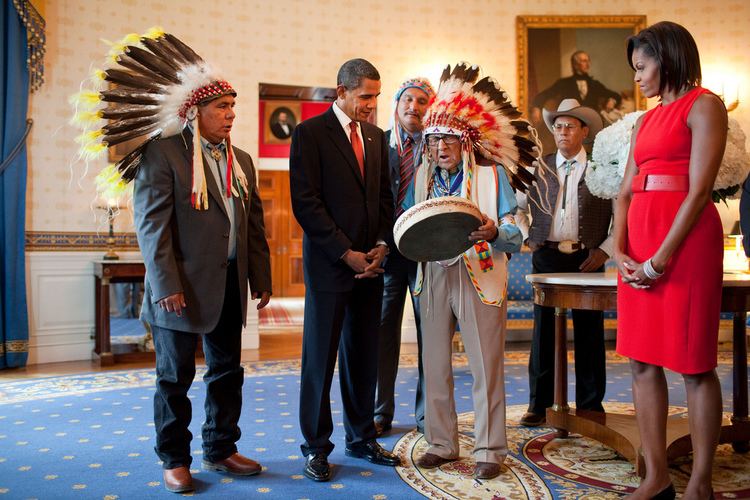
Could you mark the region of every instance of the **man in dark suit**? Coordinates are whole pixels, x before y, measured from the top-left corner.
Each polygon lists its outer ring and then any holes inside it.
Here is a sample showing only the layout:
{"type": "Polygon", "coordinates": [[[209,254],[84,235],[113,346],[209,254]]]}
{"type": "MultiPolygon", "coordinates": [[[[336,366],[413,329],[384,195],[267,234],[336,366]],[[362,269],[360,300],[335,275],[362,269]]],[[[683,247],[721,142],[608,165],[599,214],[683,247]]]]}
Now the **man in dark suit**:
{"type": "Polygon", "coordinates": [[[280,111],[277,116],[277,120],[271,124],[271,131],[276,138],[281,139],[285,139],[289,138],[292,134],[294,129],[294,125],[289,122],[288,116],[286,112],[280,111]]]}
{"type": "Polygon", "coordinates": [[[592,108],[598,112],[605,108],[608,100],[613,98],[615,107],[619,106],[622,99],[619,93],[609,89],[603,84],[589,75],[591,64],[589,55],[585,51],[579,50],[571,54],[571,68],[573,73],[571,76],[558,79],[552,86],[540,92],[533,98],[531,116],[533,123],[541,123],[541,110],[549,100],[553,103],[553,110],[563,100],[569,98],[575,99],[583,106],[592,108]]]}
{"type": "MultiPolygon", "coordinates": [[[[406,294],[409,290],[414,313],[418,347],[418,381],[415,400],[415,418],[419,432],[424,432],[424,385],[422,359],[422,340],[419,314],[419,299],[414,294],[417,263],[404,257],[395,246],[391,249],[384,266],[384,291],[379,336],[377,390],[375,406],[375,424],[378,435],[391,430],[395,407],[395,385],[400,354],[402,323],[406,294]]],[[[413,78],[403,82],[394,96],[394,111],[392,127],[386,133],[390,170],[391,189],[394,202],[394,220],[403,212],[401,208],[409,185],[421,160],[422,130],[422,119],[435,93],[428,80],[421,78],[413,78]]]]}
{"type": "MultiPolygon", "coordinates": [[[[529,201],[522,200],[517,215],[518,225],[526,237],[526,243],[533,252],[533,273],[574,272],[602,272],[607,259],[612,253],[612,242],[609,232],[612,216],[612,201],[594,197],[585,184],[585,173],[588,163],[583,143],[592,141],[602,126],[601,117],[594,109],[582,106],[574,99],[565,99],[556,112],[544,111],[544,121],[554,135],[558,151],[544,158],[545,166],[537,167],[535,188],[529,191],[529,201]],[[530,228],[526,214],[528,210],[533,218],[530,228]]],[[[602,401],[605,393],[606,381],[603,315],[601,311],[573,310],[576,387],[576,409],[603,412],[602,401]]],[[[529,364],[530,401],[527,412],[519,422],[526,426],[538,426],[545,422],[546,408],[553,404],[554,350],[554,308],[534,305],[534,326],[529,364]]]]}
{"type": "Polygon", "coordinates": [[[379,74],[372,64],[362,59],[354,59],[344,63],[337,75],[337,99],[328,111],[301,123],[294,129],[290,154],[290,183],[293,212],[304,232],[303,245],[304,274],[306,287],[300,397],[300,426],[305,441],[301,448],[306,458],[305,475],[316,481],[329,481],[331,473],[327,457],[335,447],[330,440],[333,430],[330,403],[330,390],[337,351],[339,355],[339,374],[344,412],[347,455],[366,459],[373,463],[392,466],[400,464],[398,457],[381,448],[376,441],[373,413],[377,365],[378,330],[383,289],[381,264],[388,251],[387,242],[392,239],[393,202],[389,183],[387,146],[382,130],[366,122],[375,109],[381,85],[379,74]]]}
{"type": "Polygon", "coordinates": [[[205,98],[193,104],[188,114],[197,112],[196,121],[176,135],[153,142],[146,147],[134,188],[134,211],[137,234],[146,269],[145,288],[141,318],[151,324],[156,354],[156,393],[154,399],[156,453],[163,462],[165,487],[172,492],[192,491],[193,485],[189,469],[192,459],[190,444],[192,435],[188,429],[192,412],[188,392],[196,372],[195,357],[197,342],[202,338],[207,370],[203,378],[206,383],[206,417],[202,428],[203,464],[204,469],[251,476],[262,471],[258,463],[237,453],[236,441],[240,438],[239,420],[244,371],[240,364],[241,332],[247,313],[248,283],[254,299],[259,298],[258,310],[268,304],[271,293],[270,256],[264,230],[262,207],[255,184],[255,173],[250,155],[229,145],[229,134],[234,117],[235,92],[223,81],[200,89],[205,98]],[[195,189],[194,178],[203,179],[195,189]]]}

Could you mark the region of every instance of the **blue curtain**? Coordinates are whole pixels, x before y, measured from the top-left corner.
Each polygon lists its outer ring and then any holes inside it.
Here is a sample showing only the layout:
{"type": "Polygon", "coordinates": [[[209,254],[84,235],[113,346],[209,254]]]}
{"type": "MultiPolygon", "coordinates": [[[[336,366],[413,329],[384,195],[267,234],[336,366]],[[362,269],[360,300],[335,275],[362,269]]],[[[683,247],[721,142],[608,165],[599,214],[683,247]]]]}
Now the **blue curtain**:
{"type": "MultiPolygon", "coordinates": [[[[27,162],[26,147],[22,148],[0,174],[0,368],[24,366],[27,362],[29,329],[26,294],[24,245],[27,162]]],[[[29,87],[29,71],[27,67],[27,32],[18,13],[11,0],[4,0],[0,17],[0,69],[2,76],[0,83],[0,165],[6,161],[25,135],[29,87]]]]}

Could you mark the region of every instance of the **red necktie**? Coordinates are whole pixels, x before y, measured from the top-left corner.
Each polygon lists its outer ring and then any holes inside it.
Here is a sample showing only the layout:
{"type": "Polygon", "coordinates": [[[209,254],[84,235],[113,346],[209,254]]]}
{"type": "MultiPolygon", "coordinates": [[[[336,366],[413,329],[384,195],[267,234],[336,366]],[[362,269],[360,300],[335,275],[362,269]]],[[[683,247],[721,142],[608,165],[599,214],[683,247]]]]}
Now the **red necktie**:
{"type": "Polygon", "coordinates": [[[350,137],[351,143],[357,160],[363,181],[365,177],[364,162],[364,155],[362,143],[357,132],[357,123],[353,120],[350,124],[350,130],[351,128],[350,137]]]}
{"type": "MultiPolygon", "coordinates": [[[[408,136],[404,143],[400,157],[400,180],[397,201],[397,205],[395,209],[395,216],[397,217],[403,213],[402,205],[405,198],[408,187],[413,178],[414,172],[414,165],[413,142],[412,138],[408,136]]],[[[396,133],[395,129],[392,133],[396,133]]]]}

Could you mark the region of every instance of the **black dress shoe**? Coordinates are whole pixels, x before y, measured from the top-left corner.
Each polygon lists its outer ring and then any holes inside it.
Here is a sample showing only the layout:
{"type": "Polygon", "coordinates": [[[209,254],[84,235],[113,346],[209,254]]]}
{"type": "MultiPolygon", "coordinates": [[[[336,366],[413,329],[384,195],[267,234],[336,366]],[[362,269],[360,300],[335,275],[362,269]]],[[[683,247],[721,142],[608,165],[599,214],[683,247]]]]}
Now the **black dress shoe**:
{"type": "Polygon", "coordinates": [[[380,437],[381,436],[392,429],[392,423],[380,420],[374,420],[374,425],[376,432],[376,436],[380,437]]]}
{"type": "Polygon", "coordinates": [[[376,441],[373,440],[364,444],[348,445],[345,451],[346,456],[358,458],[363,458],[374,464],[396,467],[400,465],[400,458],[396,455],[382,448],[376,441]]]}
{"type": "Polygon", "coordinates": [[[536,427],[546,423],[545,415],[541,414],[537,414],[532,412],[526,412],[522,417],[519,422],[520,425],[528,427],[536,427]]]}
{"type": "Polygon", "coordinates": [[[664,489],[651,498],[651,500],[674,500],[676,497],[676,491],[673,484],[670,482],[669,486],[664,489]]]}
{"type": "Polygon", "coordinates": [[[321,482],[329,481],[331,477],[331,469],[325,454],[321,453],[315,453],[307,456],[306,463],[304,470],[304,475],[314,481],[321,482]]]}

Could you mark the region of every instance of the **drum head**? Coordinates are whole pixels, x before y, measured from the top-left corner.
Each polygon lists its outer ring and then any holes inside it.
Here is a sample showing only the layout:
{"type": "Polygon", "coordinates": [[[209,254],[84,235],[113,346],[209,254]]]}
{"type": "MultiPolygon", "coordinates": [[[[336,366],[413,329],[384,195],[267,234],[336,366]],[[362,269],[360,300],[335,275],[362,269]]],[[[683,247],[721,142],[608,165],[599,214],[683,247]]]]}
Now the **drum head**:
{"type": "Polygon", "coordinates": [[[443,197],[427,200],[416,205],[402,214],[394,226],[394,238],[399,251],[409,259],[422,262],[447,260],[454,258],[470,248],[475,243],[468,239],[469,234],[477,229],[482,223],[480,211],[472,202],[464,198],[452,197],[443,197]]]}

